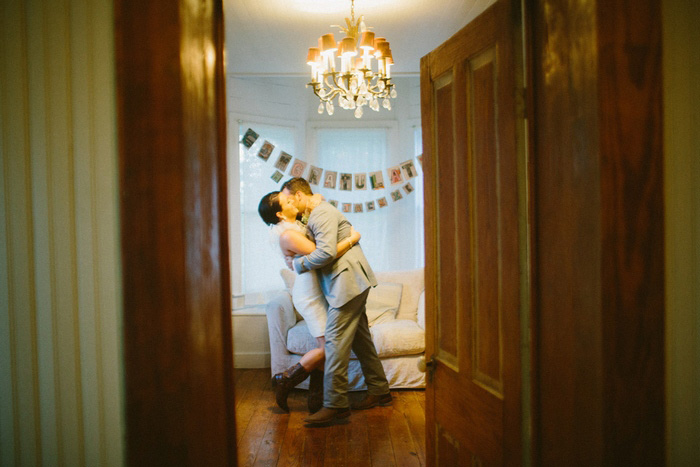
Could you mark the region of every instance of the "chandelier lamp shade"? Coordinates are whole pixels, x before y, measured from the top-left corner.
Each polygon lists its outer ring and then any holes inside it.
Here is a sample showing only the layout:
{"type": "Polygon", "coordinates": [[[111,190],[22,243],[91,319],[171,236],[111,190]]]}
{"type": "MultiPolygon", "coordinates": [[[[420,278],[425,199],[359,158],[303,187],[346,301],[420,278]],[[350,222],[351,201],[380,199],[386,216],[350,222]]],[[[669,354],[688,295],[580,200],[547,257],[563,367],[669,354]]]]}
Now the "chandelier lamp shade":
{"type": "Polygon", "coordinates": [[[391,81],[391,67],[394,63],[389,42],[383,37],[378,37],[365,25],[363,15],[356,22],[354,11],[354,0],[351,0],[351,18],[345,18],[347,28],[336,26],[347,36],[337,42],[331,32],[318,38],[318,46],[309,48],[307,62],[311,68],[311,82],[307,84],[320,99],[318,114],[325,112],[332,116],[335,108],[334,100],[343,109],[354,110],[354,116],[358,119],[362,117],[365,105],[375,111],[380,111],[380,103],[387,110],[391,109],[391,99],[397,96],[395,85],[391,81]]]}

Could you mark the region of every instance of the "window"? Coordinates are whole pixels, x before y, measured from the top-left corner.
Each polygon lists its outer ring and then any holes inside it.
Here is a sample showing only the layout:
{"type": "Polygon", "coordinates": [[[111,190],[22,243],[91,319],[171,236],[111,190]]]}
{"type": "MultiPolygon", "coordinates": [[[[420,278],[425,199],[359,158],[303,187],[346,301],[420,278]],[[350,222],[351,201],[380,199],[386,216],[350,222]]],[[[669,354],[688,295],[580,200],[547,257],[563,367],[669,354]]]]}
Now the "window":
{"type": "MultiPolygon", "coordinates": [[[[231,229],[232,249],[237,246],[238,255],[231,255],[240,262],[239,274],[232,278],[234,295],[254,294],[271,290],[278,290],[284,287],[279,272],[281,268],[286,267],[283,260],[269,242],[268,235],[269,228],[261,219],[258,213],[258,205],[262,197],[269,192],[279,190],[280,184],[270,178],[275,171],[274,164],[282,150],[294,156],[297,154],[295,136],[297,131],[294,127],[253,122],[239,121],[237,134],[239,142],[250,127],[260,136],[251,147],[247,148],[242,144],[238,144],[238,171],[235,182],[229,184],[229,190],[236,190],[239,195],[230,197],[238,203],[237,209],[232,209],[231,229]],[[266,140],[275,147],[267,161],[257,156],[266,140]]],[[[286,174],[283,181],[290,177],[286,174]]]]}
{"type": "MultiPolygon", "coordinates": [[[[403,150],[399,149],[398,126],[393,122],[362,128],[346,128],[325,124],[321,127],[310,128],[307,137],[310,143],[308,149],[297,145],[299,128],[292,125],[265,123],[239,120],[233,121],[231,135],[241,141],[249,127],[260,135],[250,148],[234,141],[230,147],[238,147],[238,159],[229,161],[230,219],[232,259],[237,262],[233,268],[232,283],[234,296],[245,296],[245,304],[264,303],[267,299],[266,292],[281,290],[284,286],[279,271],[286,266],[278,251],[269,241],[269,228],[260,218],[257,211],[260,199],[269,192],[279,190],[282,182],[289,179],[291,165],[298,157],[309,165],[340,173],[365,174],[376,171],[383,171],[385,189],[344,190],[323,188],[323,183],[312,186],[313,191],[321,193],[327,201],[335,200],[341,203],[363,204],[363,213],[345,213],[346,217],[362,235],[361,245],[374,271],[411,269],[423,266],[423,197],[422,169],[416,157],[421,151],[420,128],[404,132],[403,150]],[[389,183],[387,169],[412,158],[419,175],[394,186],[389,183]],[[282,150],[294,157],[278,182],[272,179],[277,159],[282,150]],[[257,156],[266,141],[275,147],[266,161],[257,156]],[[397,201],[392,201],[391,192],[398,189],[403,197],[397,201]],[[385,197],[389,205],[381,209],[376,201],[385,197]],[[414,190],[409,194],[402,188],[408,181],[414,190]],[[376,203],[373,211],[367,211],[367,201],[376,203]]],[[[308,165],[303,175],[308,176],[308,165]]]]}
{"type": "MultiPolygon", "coordinates": [[[[412,154],[400,156],[396,126],[387,125],[384,129],[375,125],[367,128],[335,128],[321,127],[313,129],[317,161],[319,167],[341,173],[368,173],[379,170],[383,171],[385,190],[373,190],[369,186],[364,190],[347,191],[320,187],[316,190],[328,200],[337,200],[341,209],[343,203],[363,203],[363,213],[345,213],[346,217],[362,235],[361,246],[370,264],[375,271],[410,269],[423,266],[423,204],[421,175],[391,187],[385,170],[412,158],[412,154]],[[403,198],[396,202],[392,201],[390,193],[398,188],[403,198]],[[407,181],[415,190],[408,195],[402,188],[407,181]],[[388,207],[380,208],[376,201],[383,197],[388,201],[388,207]],[[366,203],[374,201],[375,211],[367,211],[366,203]]],[[[417,167],[418,162],[413,158],[417,167]]]]}

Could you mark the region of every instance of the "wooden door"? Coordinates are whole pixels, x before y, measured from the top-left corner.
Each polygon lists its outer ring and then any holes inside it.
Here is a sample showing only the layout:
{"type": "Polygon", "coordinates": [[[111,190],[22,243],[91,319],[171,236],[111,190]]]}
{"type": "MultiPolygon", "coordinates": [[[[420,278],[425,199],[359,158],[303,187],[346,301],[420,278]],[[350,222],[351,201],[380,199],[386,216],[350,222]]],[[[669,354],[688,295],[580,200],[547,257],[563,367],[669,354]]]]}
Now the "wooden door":
{"type": "Polygon", "coordinates": [[[426,251],[426,303],[428,307],[426,358],[434,357],[435,367],[426,391],[426,440],[427,456],[431,465],[515,465],[522,462],[520,315],[521,266],[519,262],[518,151],[516,124],[517,69],[512,38],[519,27],[510,0],[500,0],[421,61],[421,91],[424,146],[426,251]]]}

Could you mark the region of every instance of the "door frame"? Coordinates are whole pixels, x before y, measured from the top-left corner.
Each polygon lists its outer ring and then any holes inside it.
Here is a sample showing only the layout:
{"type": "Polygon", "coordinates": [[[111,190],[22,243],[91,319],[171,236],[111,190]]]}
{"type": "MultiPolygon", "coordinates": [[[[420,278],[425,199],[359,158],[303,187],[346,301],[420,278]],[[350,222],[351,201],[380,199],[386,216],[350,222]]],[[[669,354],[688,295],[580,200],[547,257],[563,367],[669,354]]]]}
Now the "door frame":
{"type": "Polygon", "coordinates": [[[660,0],[651,0],[631,7],[623,0],[609,0],[575,4],[564,0],[526,1],[529,80],[528,115],[530,119],[533,223],[532,248],[533,277],[532,332],[532,408],[533,465],[664,465],[665,456],[665,411],[663,141],[661,37],[660,0]]]}
{"type": "Polygon", "coordinates": [[[123,286],[123,328],[125,431],[125,458],[128,465],[236,465],[231,305],[227,213],[223,3],[219,0],[186,1],[154,0],[146,3],[132,0],[115,1],[115,29],[118,151],[120,176],[121,242],[123,286]]]}

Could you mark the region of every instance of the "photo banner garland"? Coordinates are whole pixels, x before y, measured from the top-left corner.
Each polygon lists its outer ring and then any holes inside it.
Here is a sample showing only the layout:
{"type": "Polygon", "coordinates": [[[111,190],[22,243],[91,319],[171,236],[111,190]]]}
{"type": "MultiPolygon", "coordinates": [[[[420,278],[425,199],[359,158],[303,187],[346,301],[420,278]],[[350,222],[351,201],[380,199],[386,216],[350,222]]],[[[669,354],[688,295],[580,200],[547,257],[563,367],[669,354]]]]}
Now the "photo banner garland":
{"type": "MultiPolygon", "coordinates": [[[[303,177],[313,186],[342,191],[369,191],[386,190],[384,174],[391,190],[389,194],[366,202],[343,202],[333,199],[328,199],[329,203],[344,213],[359,213],[370,212],[389,206],[388,199],[395,203],[403,199],[404,195],[409,195],[415,190],[410,180],[419,176],[412,158],[397,165],[386,169],[360,173],[349,173],[333,171],[312,165],[281,150],[275,158],[271,157],[276,146],[264,139],[256,155],[265,162],[274,161],[274,171],[270,178],[277,183],[281,183],[286,171],[290,177],[303,177]]],[[[248,152],[261,136],[249,127],[240,142],[248,152]]],[[[423,158],[422,154],[415,157],[422,169],[423,158]]]]}

